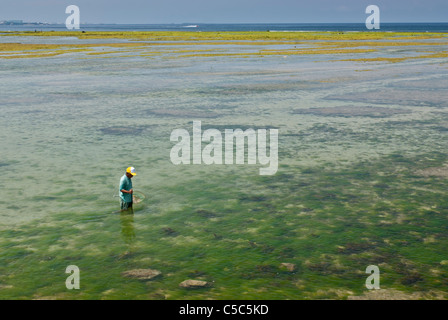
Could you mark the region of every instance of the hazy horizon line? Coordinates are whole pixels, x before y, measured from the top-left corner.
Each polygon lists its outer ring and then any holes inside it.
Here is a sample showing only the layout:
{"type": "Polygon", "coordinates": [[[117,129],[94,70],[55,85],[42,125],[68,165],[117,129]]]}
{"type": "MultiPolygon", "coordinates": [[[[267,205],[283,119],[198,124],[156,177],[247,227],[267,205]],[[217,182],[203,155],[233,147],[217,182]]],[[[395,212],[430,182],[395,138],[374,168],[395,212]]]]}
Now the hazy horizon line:
{"type": "MultiPolygon", "coordinates": [[[[185,24],[194,25],[206,24],[210,25],[217,24],[226,24],[230,25],[235,24],[246,24],[250,25],[251,24],[255,25],[256,24],[260,25],[265,24],[330,24],[365,24],[365,22],[327,22],[321,21],[319,22],[171,22],[149,23],[132,23],[128,22],[124,23],[110,22],[81,22],[81,24],[87,24],[91,25],[96,24],[102,25],[106,24],[113,25],[181,25],[185,24]]],[[[437,24],[448,24],[448,21],[417,21],[419,22],[411,21],[382,21],[381,24],[409,24],[413,23],[418,24],[432,23],[437,24]]],[[[35,21],[27,21],[19,19],[2,19],[0,22],[11,21],[22,21],[23,24],[30,23],[58,24],[65,25],[65,22],[57,22],[35,21]]]]}

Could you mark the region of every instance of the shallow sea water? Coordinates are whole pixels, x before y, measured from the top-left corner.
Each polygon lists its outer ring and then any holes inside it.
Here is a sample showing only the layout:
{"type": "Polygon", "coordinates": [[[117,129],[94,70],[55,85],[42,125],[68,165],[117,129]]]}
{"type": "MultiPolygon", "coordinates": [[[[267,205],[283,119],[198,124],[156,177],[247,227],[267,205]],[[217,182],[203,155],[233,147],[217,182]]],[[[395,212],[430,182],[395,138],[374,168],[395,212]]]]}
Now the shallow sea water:
{"type": "MultiPolygon", "coordinates": [[[[172,51],[198,48],[194,46],[171,45],[151,49],[159,53],[146,58],[132,52],[91,57],[81,52],[46,58],[2,59],[0,74],[0,144],[2,169],[0,211],[0,299],[341,299],[365,293],[366,266],[374,264],[382,269],[382,288],[437,295],[447,294],[448,285],[446,176],[421,176],[417,171],[446,164],[448,124],[446,90],[447,59],[408,60],[400,63],[335,61],[353,57],[349,55],[303,55],[179,57],[172,51]],[[170,160],[170,133],[178,127],[192,131],[192,120],[201,120],[204,128],[279,128],[279,167],[276,176],[259,176],[260,165],[173,165],[170,160]],[[146,196],[133,215],[119,213],[118,182],[127,166],[134,166],[139,174],[133,180],[134,188],[146,196]],[[159,269],[163,275],[148,282],[122,277],[124,271],[143,268],[159,269]],[[81,273],[81,290],[67,290],[65,267],[77,264],[81,273]],[[208,288],[190,290],[178,287],[186,278],[211,282],[208,288]],[[297,269],[292,272],[280,268],[280,263],[294,263],[297,269]]],[[[259,50],[260,46],[210,46],[231,53],[259,50]]],[[[48,41],[73,43],[79,40],[56,38],[48,41]]],[[[9,38],[3,42],[25,41],[9,38]]],[[[27,41],[42,41],[31,36],[27,41]]]]}

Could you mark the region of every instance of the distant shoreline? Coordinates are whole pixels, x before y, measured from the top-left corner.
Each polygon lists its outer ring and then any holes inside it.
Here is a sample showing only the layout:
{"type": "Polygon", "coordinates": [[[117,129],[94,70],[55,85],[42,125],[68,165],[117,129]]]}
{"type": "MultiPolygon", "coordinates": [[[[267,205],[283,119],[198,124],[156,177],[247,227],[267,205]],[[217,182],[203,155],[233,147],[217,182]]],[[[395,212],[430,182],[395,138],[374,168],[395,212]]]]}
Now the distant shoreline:
{"type": "MultiPolygon", "coordinates": [[[[358,31],[358,32],[367,31],[365,23],[361,22],[359,23],[239,23],[231,23],[227,24],[223,23],[198,23],[166,24],[97,24],[81,23],[81,31],[127,31],[191,31],[191,30],[204,32],[208,31],[223,32],[233,31],[237,32],[258,31],[280,31],[295,32],[299,31],[326,32],[337,31],[341,32],[358,31]]],[[[434,22],[426,23],[422,22],[414,23],[385,23],[381,23],[380,30],[372,30],[371,32],[441,32],[448,32],[448,22],[434,22]]],[[[68,31],[64,23],[28,22],[22,22],[19,24],[0,24],[0,31],[33,31],[38,28],[41,31],[68,31]]]]}

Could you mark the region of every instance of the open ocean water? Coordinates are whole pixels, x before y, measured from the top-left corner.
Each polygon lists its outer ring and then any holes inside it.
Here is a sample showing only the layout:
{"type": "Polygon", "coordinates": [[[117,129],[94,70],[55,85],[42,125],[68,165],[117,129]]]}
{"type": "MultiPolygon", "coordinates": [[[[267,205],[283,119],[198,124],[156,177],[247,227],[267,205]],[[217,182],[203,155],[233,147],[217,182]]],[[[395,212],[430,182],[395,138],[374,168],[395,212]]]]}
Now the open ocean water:
{"type": "MultiPolygon", "coordinates": [[[[346,32],[367,31],[365,23],[289,23],[265,24],[261,23],[257,24],[208,24],[186,23],[184,24],[81,24],[80,30],[87,31],[178,31],[182,30],[191,31],[268,31],[333,31],[346,32]]],[[[448,23],[381,23],[380,27],[380,31],[391,32],[448,32],[448,23]]],[[[60,31],[67,30],[65,24],[47,24],[45,25],[0,25],[0,31],[32,31],[36,30],[41,31],[60,31]]]]}

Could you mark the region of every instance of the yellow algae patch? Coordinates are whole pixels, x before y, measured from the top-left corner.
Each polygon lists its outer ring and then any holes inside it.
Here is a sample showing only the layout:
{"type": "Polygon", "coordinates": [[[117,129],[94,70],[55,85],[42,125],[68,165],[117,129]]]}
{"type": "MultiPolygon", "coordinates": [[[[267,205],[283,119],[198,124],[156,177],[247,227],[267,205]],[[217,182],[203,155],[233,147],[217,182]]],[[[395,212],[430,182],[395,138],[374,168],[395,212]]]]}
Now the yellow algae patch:
{"type": "Polygon", "coordinates": [[[11,51],[16,51],[35,50],[59,49],[62,45],[50,44],[32,44],[12,43],[0,43],[0,52],[6,51],[10,52],[11,51]]]}
{"type": "Polygon", "coordinates": [[[71,52],[87,51],[91,49],[84,49],[62,45],[50,44],[32,44],[10,43],[0,43],[0,58],[6,59],[21,58],[49,57],[71,52]]]}
{"type": "Polygon", "coordinates": [[[29,31],[27,32],[4,32],[0,33],[1,36],[41,36],[48,37],[52,36],[75,37],[82,39],[129,39],[140,40],[163,41],[212,40],[285,40],[289,41],[300,40],[363,40],[402,39],[429,39],[447,37],[447,34],[419,32],[421,33],[397,32],[280,32],[260,31],[238,32],[227,32],[177,31],[159,31],[155,32],[151,31],[109,32],[110,31],[98,32],[64,31],[35,32],[29,31]]]}
{"type": "Polygon", "coordinates": [[[214,49],[210,48],[211,49],[192,49],[186,50],[188,49],[181,50],[183,49],[175,50],[171,50],[161,51],[164,53],[191,53],[208,52],[221,52],[225,50],[223,49],[214,49]]]}
{"type": "Polygon", "coordinates": [[[90,55],[103,55],[112,54],[116,54],[127,53],[134,52],[136,51],[124,50],[119,50],[115,51],[105,51],[89,52],[85,54],[90,55]]]}
{"type": "Polygon", "coordinates": [[[49,57],[68,53],[81,52],[85,52],[90,55],[101,55],[109,53],[118,53],[133,52],[128,50],[124,51],[116,50],[118,51],[103,51],[91,52],[96,48],[102,48],[106,47],[119,48],[123,47],[128,48],[136,48],[147,47],[149,44],[141,43],[118,43],[96,44],[37,44],[7,43],[0,43],[0,58],[6,59],[21,58],[49,57]]]}
{"type": "Polygon", "coordinates": [[[448,56],[448,52],[444,51],[442,52],[440,52],[427,55],[423,55],[416,57],[419,58],[447,58],[448,56]]]}
{"type": "Polygon", "coordinates": [[[32,51],[28,51],[16,52],[18,51],[2,52],[0,50],[0,59],[5,59],[28,58],[32,58],[51,57],[67,53],[82,52],[86,52],[91,50],[89,49],[72,49],[68,50],[54,50],[32,51]]]}
{"type": "Polygon", "coordinates": [[[180,57],[214,57],[223,56],[246,57],[260,56],[277,55],[281,55],[285,56],[290,55],[307,55],[330,54],[336,54],[359,53],[364,53],[376,51],[373,49],[340,49],[336,50],[328,49],[320,50],[322,49],[298,49],[276,50],[267,50],[260,50],[256,52],[224,53],[214,53],[194,54],[180,55],[180,57]]]}
{"type": "Polygon", "coordinates": [[[388,58],[384,57],[377,57],[375,58],[362,58],[352,59],[334,60],[337,61],[344,61],[363,62],[389,62],[391,63],[400,62],[408,59],[412,57],[392,57],[388,58]]]}
{"type": "Polygon", "coordinates": [[[338,54],[357,53],[361,53],[372,52],[377,51],[374,49],[291,49],[287,50],[262,50],[258,53],[264,54],[262,55],[277,54],[285,55],[298,54],[298,55],[305,54],[338,54]]]}
{"type": "MultiPolygon", "coordinates": [[[[104,56],[109,58],[108,54],[123,53],[137,53],[142,57],[158,55],[169,55],[168,58],[213,57],[225,56],[232,57],[258,57],[274,55],[290,56],[288,55],[354,54],[374,52],[383,47],[394,47],[427,46],[434,47],[448,45],[447,35],[424,33],[395,33],[367,32],[349,33],[327,32],[187,32],[183,31],[177,32],[72,32],[64,32],[34,32],[0,33],[0,35],[41,36],[61,36],[68,37],[72,36],[82,39],[126,39],[132,41],[111,43],[65,44],[40,44],[0,43],[0,58],[6,59],[19,58],[50,57],[66,53],[86,51],[86,56],[104,56]],[[252,48],[244,48],[244,46],[267,46],[307,44],[310,48],[272,49],[265,49],[257,51],[252,48]],[[171,46],[178,46],[174,50],[168,50],[171,46]],[[233,49],[245,49],[245,51],[234,51],[233,49]],[[422,41],[414,41],[418,40],[431,40],[434,42],[422,41]],[[113,48],[122,48],[127,50],[117,50],[113,48]],[[197,49],[190,46],[202,46],[197,49]],[[224,45],[228,47],[215,47],[224,45]]],[[[369,62],[373,61],[398,62],[409,59],[424,58],[447,58],[447,52],[434,52],[416,57],[384,57],[351,59],[338,61],[354,61],[369,62]]],[[[119,54],[112,57],[120,57],[119,54]]]]}
{"type": "Polygon", "coordinates": [[[1,55],[0,58],[3,59],[8,59],[27,58],[33,58],[50,57],[55,56],[60,54],[62,53],[53,52],[52,53],[48,53],[30,54],[26,54],[16,55],[18,54],[12,55],[1,55]]]}
{"type": "Polygon", "coordinates": [[[204,41],[177,41],[155,42],[128,42],[131,44],[146,43],[155,46],[195,46],[199,45],[203,46],[224,45],[247,46],[251,46],[258,45],[256,46],[273,45],[283,45],[302,44],[302,42],[296,41],[290,42],[292,41],[248,41],[250,40],[244,41],[231,41],[215,39],[204,41]]]}
{"type": "Polygon", "coordinates": [[[448,45],[448,41],[446,42],[432,42],[402,41],[398,42],[396,41],[392,42],[376,41],[353,41],[349,42],[345,41],[339,42],[316,42],[313,44],[320,46],[325,46],[337,48],[358,47],[388,47],[411,46],[435,46],[448,45]]]}
{"type": "Polygon", "coordinates": [[[438,53],[430,54],[416,56],[398,57],[387,57],[365,58],[349,59],[337,60],[333,60],[336,61],[345,61],[364,62],[387,62],[392,63],[401,62],[406,60],[419,59],[423,59],[444,58],[448,58],[448,53],[446,52],[442,52],[438,53]]]}

